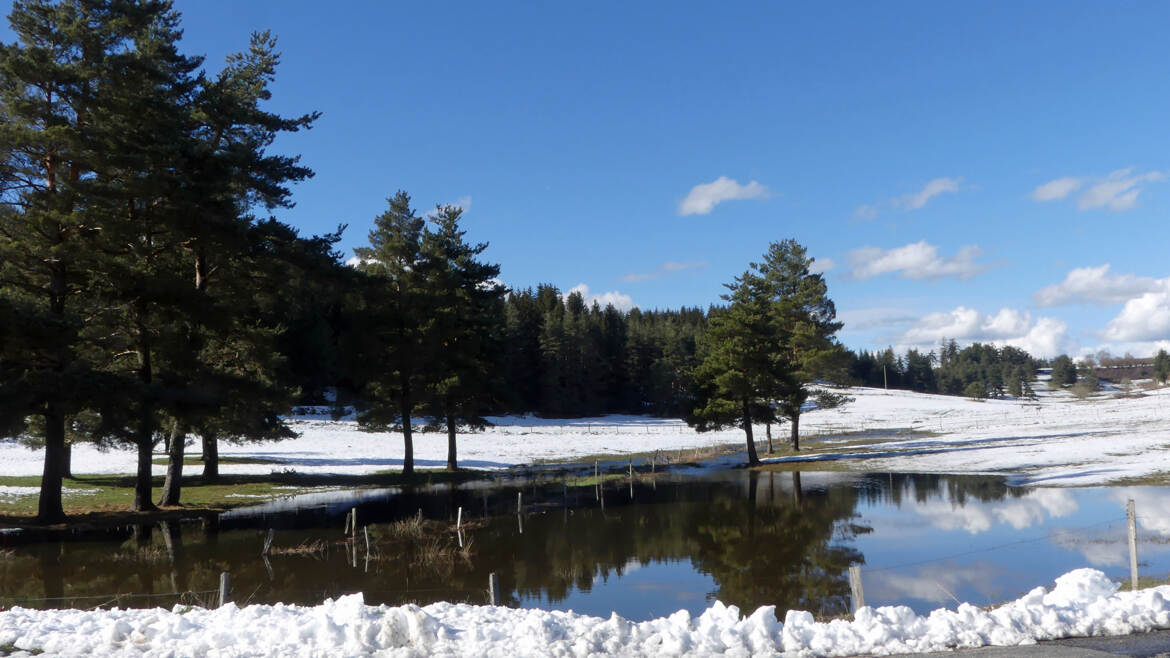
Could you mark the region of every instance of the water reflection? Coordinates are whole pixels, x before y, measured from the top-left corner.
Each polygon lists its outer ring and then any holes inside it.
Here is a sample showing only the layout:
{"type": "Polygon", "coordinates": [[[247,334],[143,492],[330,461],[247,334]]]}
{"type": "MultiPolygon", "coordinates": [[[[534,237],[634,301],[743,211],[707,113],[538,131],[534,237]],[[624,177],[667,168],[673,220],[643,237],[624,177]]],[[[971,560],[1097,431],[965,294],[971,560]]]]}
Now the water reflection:
{"type": "Polygon", "coordinates": [[[349,497],[335,493],[311,499],[307,509],[284,503],[224,515],[218,522],[122,527],[82,541],[51,541],[8,549],[0,562],[0,606],[89,607],[104,603],[141,606],[212,602],[220,571],[230,571],[237,602],[316,603],[327,597],[363,590],[369,603],[456,601],[483,603],[489,573],[498,573],[504,605],[566,609],[606,616],[613,610],[631,619],[646,619],[684,608],[697,614],[716,599],[749,611],[761,605],[808,610],[824,618],[849,612],[848,565],[860,563],[869,604],[906,604],[923,611],[962,600],[985,604],[1010,599],[1072,568],[1095,565],[1120,580],[1128,563],[1124,531],[1124,499],[1136,498],[1141,526],[1143,575],[1164,574],[1170,566],[1170,492],[1147,488],[1097,490],[1020,489],[991,476],[898,475],[730,470],[693,475],[638,476],[576,486],[566,480],[371,492],[349,497]],[[368,550],[362,532],[350,540],[342,534],[344,514],[354,507],[372,539],[368,550]],[[261,556],[269,528],[276,528],[271,553],[261,556]],[[420,519],[439,520],[437,532],[423,533],[420,519]],[[517,514],[517,493],[523,493],[523,514],[517,514]],[[463,532],[453,529],[461,507],[463,532]]]}

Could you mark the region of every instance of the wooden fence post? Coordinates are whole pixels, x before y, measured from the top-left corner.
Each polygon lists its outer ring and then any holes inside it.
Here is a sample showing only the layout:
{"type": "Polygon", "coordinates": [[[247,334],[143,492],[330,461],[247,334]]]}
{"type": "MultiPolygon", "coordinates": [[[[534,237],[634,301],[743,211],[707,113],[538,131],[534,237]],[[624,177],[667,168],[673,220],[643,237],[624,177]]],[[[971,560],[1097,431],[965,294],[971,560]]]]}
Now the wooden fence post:
{"type": "Polygon", "coordinates": [[[499,606],[499,588],[497,573],[493,572],[489,574],[489,602],[491,606],[499,606]]]}
{"type": "Polygon", "coordinates": [[[1136,519],[1135,502],[1132,498],[1127,501],[1127,512],[1128,538],[1130,557],[1131,587],[1132,591],[1136,591],[1138,587],[1137,535],[1136,530],[1136,519]]]}
{"type": "Polygon", "coordinates": [[[221,572],[218,596],[219,597],[218,606],[222,607],[230,601],[230,576],[228,572],[221,572]]]}
{"type": "Polygon", "coordinates": [[[861,569],[860,565],[855,564],[849,566],[849,578],[851,590],[852,610],[854,614],[861,608],[865,606],[865,602],[861,576],[861,569]]]}

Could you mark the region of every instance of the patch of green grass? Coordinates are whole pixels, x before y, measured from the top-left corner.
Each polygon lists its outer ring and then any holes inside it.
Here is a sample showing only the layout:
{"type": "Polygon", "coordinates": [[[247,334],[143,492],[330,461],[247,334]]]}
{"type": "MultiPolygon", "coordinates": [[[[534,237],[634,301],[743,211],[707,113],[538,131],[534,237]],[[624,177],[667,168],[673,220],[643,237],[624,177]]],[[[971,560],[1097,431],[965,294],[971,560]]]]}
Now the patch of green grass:
{"type": "MultiPolygon", "coordinates": [[[[301,474],[292,471],[276,472],[266,475],[223,475],[213,483],[204,483],[200,475],[184,476],[181,496],[182,506],[186,511],[220,510],[253,504],[260,500],[295,494],[324,487],[347,488],[375,488],[399,486],[417,486],[430,483],[461,482],[489,477],[483,472],[460,470],[454,471],[437,470],[433,471],[416,471],[412,476],[404,476],[399,472],[385,472],[368,475],[301,474]]],[[[66,514],[71,516],[123,512],[131,507],[134,499],[135,476],[125,474],[108,475],[81,475],[64,481],[64,505],[66,514]],[[79,489],[89,493],[69,493],[79,489]]],[[[26,522],[36,515],[38,495],[0,497],[0,524],[26,522]]],[[[0,486],[40,487],[40,476],[0,477],[0,486]]],[[[155,500],[160,496],[164,478],[156,475],[152,481],[152,495],[155,500]]]]}
{"type": "MultiPolygon", "coordinates": [[[[1145,576],[1139,575],[1138,582],[1138,588],[1143,589],[1170,584],[1170,579],[1166,576],[1145,576]]],[[[1123,591],[1129,589],[1130,585],[1130,581],[1126,579],[1121,582],[1123,591]]]]}

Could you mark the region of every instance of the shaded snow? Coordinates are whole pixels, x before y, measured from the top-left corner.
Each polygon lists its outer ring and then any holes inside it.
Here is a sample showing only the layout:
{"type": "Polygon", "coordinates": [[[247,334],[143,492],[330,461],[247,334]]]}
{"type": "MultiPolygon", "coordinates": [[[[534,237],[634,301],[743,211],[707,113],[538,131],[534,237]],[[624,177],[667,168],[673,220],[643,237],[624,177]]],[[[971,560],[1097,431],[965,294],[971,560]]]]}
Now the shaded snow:
{"type": "Polygon", "coordinates": [[[587,656],[591,655],[664,656],[753,655],[834,656],[922,652],[989,645],[1014,646],[1070,636],[1126,634],[1170,627],[1170,586],[1123,593],[1099,571],[1082,568],[1059,577],[1050,592],[1038,587],[1016,601],[986,611],[964,603],[955,610],[937,609],[923,617],[902,606],[860,609],[853,620],[815,621],[809,612],[788,611],[778,623],[773,606],[763,607],[746,617],[736,608],[717,602],[696,618],[684,611],[638,624],[613,615],[607,619],[566,612],[442,603],[425,606],[365,606],[359,593],[311,607],[254,605],[241,608],[231,604],[216,610],[177,608],[171,610],[45,611],[17,608],[0,613],[0,644],[57,656],[318,656],[326,655],[447,656],[587,656]]]}

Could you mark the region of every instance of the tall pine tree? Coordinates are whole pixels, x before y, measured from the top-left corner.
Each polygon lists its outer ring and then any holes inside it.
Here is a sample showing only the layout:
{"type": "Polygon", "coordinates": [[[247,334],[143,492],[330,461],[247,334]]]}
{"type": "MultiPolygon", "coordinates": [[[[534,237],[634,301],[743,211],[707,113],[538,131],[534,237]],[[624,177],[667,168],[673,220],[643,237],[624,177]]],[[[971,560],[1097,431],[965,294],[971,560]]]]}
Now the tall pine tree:
{"type": "Polygon", "coordinates": [[[703,358],[694,372],[701,397],[690,421],[701,432],[738,424],[744,429],[748,463],[753,466],[759,463],[754,440],[753,423],[771,421],[773,412],[768,402],[776,399],[790,386],[788,364],[780,350],[779,330],[765,279],[755,263],[726,287],[731,291],[722,298],[730,303],[727,308],[711,315],[702,346],[703,358]]]}
{"type": "Polygon", "coordinates": [[[787,370],[782,393],[776,397],[781,415],[789,421],[790,441],[794,450],[799,450],[799,422],[805,403],[813,397],[821,409],[845,403],[845,398],[822,387],[813,387],[815,380],[831,377],[838,380],[842,378],[847,360],[844,351],[834,339],[834,334],[843,325],[836,320],[835,306],[827,295],[827,288],[822,274],[811,272],[812,260],[805,247],[791,239],[771,244],[760,265],[753,265],[762,273],[764,292],[768,299],[778,334],[779,348],[787,370]]]}
{"type": "Polygon", "coordinates": [[[426,413],[444,425],[448,438],[447,469],[457,469],[457,426],[461,424],[480,429],[487,423],[482,417],[493,405],[499,405],[499,391],[502,378],[503,298],[506,290],[496,279],[500,270],[498,265],[483,263],[478,259],[487,247],[486,243],[468,244],[460,224],[462,212],[460,208],[448,205],[437,208],[430,220],[433,228],[424,233],[421,258],[425,261],[426,288],[433,320],[427,342],[435,357],[431,366],[435,373],[427,391],[426,413]]]}
{"type": "Polygon", "coordinates": [[[92,291],[109,275],[99,263],[94,243],[114,221],[105,193],[118,177],[107,149],[120,127],[119,116],[137,114],[139,100],[127,91],[126,80],[139,78],[149,66],[141,66],[156,34],[166,38],[166,3],[110,0],[29,0],[15,3],[9,18],[18,42],[0,48],[0,156],[0,196],[5,208],[0,214],[0,292],[13,312],[9,338],[0,348],[0,368],[8,374],[0,385],[0,413],[15,417],[39,416],[46,451],[37,518],[42,522],[62,521],[61,480],[66,467],[66,417],[101,402],[104,394],[120,388],[106,383],[94,367],[96,346],[86,342],[83,326],[93,316],[92,291]]]}
{"type": "Polygon", "coordinates": [[[353,302],[353,335],[347,358],[354,379],[362,383],[363,408],[358,415],[358,424],[367,429],[401,428],[404,444],[403,473],[410,476],[414,470],[413,447],[413,413],[424,397],[431,373],[426,339],[434,322],[424,284],[422,245],[425,220],[416,214],[408,194],[400,191],[388,200],[389,208],[375,219],[375,228],[369,232],[370,247],[355,249],[359,270],[368,275],[353,302]]]}

